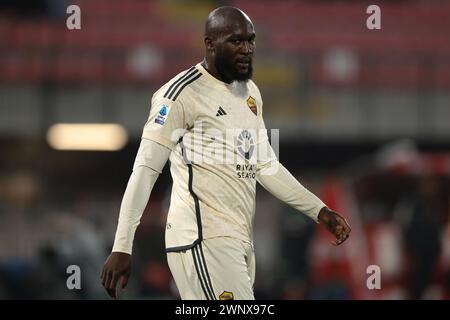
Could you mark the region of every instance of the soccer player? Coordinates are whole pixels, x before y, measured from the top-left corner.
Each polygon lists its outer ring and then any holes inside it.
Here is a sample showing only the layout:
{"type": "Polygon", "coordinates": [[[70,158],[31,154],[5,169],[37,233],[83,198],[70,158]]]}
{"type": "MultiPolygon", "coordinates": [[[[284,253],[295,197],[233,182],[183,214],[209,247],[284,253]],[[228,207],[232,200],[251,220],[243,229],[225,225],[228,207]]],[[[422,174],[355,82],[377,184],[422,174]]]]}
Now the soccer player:
{"type": "Polygon", "coordinates": [[[252,80],[252,57],[255,47],[255,31],[250,18],[238,8],[226,6],[215,9],[210,13],[205,25],[205,57],[202,62],[179,74],[158,90],[152,97],[150,116],[144,128],[141,142],[121,206],[116,234],[112,252],[106,261],[101,275],[102,283],[110,296],[116,298],[119,291],[126,287],[130,272],[132,248],[135,232],[154,185],[166,162],[170,159],[173,184],[165,237],[168,264],[182,299],[254,299],[253,288],[255,273],[255,259],[252,239],[255,204],[256,181],[278,198],[327,228],[336,238],[334,244],[339,245],[349,237],[350,227],[344,218],[330,209],[291,175],[278,161],[269,142],[263,119],[263,102],[258,88],[252,80]]]}

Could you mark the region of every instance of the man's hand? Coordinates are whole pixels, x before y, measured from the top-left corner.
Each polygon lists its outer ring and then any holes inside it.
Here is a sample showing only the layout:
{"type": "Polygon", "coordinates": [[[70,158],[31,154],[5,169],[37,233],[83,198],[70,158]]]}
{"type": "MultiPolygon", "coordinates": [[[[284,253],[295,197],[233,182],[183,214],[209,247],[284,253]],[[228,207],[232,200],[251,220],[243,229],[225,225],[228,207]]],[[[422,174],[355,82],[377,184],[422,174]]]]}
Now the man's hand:
{"type": "Polygon", "coordinates": [[[102,285],[103,285],[109,295],[114,298],[117,298],[122,289],[126,288],[131,271],[131,255],[125,253],[117,252],[112,252],[106,261],[103,268],[101,276],[102,285]]]}
{"type": "Polygon", "coordinates": [[[337,239],[331,243],[336,246],[344,242],[349,236],[351,229],[345,218],[344,218],[337,213],[333,211],[326,207],[325,207],[320,210],[318,218],[320,223],[324,225],[337,239]]]}

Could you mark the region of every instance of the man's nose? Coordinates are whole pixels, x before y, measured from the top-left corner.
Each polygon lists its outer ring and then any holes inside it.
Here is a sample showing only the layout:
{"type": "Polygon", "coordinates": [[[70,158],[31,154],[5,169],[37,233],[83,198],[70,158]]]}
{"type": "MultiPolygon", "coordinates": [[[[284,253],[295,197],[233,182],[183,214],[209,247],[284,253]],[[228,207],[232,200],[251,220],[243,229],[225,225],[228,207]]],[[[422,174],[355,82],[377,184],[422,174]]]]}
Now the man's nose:
{"type": "Polygon", "coordinates": [[[242,47],[242,53],[248,55],[253,53],[253,45],[248,41],[244,41],[242,47]]]}

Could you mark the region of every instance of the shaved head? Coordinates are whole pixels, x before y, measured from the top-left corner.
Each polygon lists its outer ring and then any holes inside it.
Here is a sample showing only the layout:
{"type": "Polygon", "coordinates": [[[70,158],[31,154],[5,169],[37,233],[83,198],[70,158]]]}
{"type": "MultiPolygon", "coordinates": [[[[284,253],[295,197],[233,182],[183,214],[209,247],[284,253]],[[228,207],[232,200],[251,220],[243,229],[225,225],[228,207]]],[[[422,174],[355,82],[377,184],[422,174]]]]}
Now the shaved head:
{"type": "Polygon", "coordinates": [[[247,23],[253,26],[253,24],[248,15],[241,10],[235,7],[229,6],[224,6],[215,9],[209,13],[207,20],[205,24],[205,37],[210,37],[211,39],[215,39],[219,36],[226,32],[231,30],[235,26],[243,23],[247,23]]]}
{"type": "Polygon", "coordinates": [[[215,9],[209,14],[205,24],[204,39],[206,52],[205,53],[204,67],[216,78],[227,83],[234,81],[246,81],[252,77],[252,58],[255,45],[255,33],[253,24],[249,17],[241,10],[237,8],[229,6],[224,6],[215,9]]]}

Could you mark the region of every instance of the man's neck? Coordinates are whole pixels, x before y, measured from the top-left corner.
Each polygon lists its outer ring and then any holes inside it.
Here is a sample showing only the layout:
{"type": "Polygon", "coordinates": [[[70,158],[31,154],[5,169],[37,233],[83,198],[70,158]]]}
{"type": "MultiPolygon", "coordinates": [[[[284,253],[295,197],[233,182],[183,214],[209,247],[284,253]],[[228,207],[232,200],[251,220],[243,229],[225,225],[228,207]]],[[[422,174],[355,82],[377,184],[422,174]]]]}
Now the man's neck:
{"type": "Polygon", "coordinates": [[[205,69],[207,71],[214,77],[220,81],[230,84],[232,81],[229,82],[225,81],[217,70],[214,64],[205,57],[202,63],[201,64],[205,69]]]}

